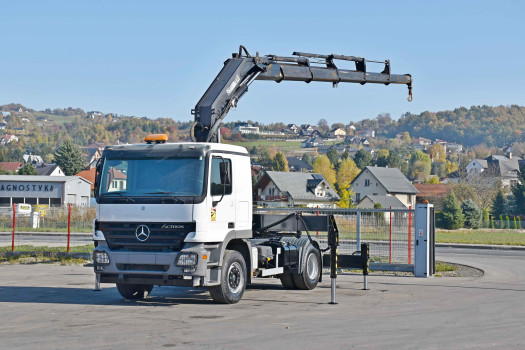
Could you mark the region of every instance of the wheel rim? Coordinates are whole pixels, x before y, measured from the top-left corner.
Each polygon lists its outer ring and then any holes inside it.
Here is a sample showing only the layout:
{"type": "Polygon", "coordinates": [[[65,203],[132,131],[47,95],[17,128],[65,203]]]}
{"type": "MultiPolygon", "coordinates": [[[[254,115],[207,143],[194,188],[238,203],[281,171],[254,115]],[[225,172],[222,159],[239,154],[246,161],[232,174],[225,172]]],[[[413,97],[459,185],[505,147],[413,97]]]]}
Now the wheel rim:
{"type": "Polygon", "coordinates": [[[240,263],[236,262],[235,262],[229,267],[228,272],[228,284],[229,288],[232,293],[237,293],[242,289],[243,283],[242,267],[241,267],[240,263]]]}
{"type": "Polygon", "coordinates": [[[307,271],[307,275],[310,280],[314,280],[317,278],[319,269],[317,260],[315,254],[311,253],[308,257],[306,267],[307,271]]]}

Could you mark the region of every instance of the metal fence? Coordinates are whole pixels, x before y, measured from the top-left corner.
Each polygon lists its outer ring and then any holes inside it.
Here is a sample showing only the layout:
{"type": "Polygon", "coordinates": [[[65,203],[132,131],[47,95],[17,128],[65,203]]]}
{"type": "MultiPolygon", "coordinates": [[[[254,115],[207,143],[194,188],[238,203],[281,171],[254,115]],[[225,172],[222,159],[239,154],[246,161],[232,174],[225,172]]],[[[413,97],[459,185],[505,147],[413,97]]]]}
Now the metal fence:
{"type": "MultiPolygon", "coordinates": [[[[313,215],[334,214],[339,233],[339,254],[353,254],[359,251],[361,243],[369,243],[371,264],[413,265],[414,261],[415,223],[414,210],[409,209],[315,209],[294,208],[293,210],[304,215],[313,215]]],[[[323,248],[327,246],[327,232],[314,232],[309,235],[317,237],[323,248]]],[[[291,209],[257,209],[255,213],[267,213],[282,214],[289,213],[291,209]]]]}

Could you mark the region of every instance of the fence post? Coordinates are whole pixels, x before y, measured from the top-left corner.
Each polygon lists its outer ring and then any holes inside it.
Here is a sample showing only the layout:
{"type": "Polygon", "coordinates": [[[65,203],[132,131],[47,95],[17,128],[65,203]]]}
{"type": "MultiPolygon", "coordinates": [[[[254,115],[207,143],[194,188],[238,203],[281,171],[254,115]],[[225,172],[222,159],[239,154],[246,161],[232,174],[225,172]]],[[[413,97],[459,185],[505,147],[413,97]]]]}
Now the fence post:
{"type": "MultiPolygon", "coordinates": [[[[390,237],[389,254],[389,263],[392,264],[392,211],[390,211],[389,215],[390,215],[390,237]]],[[[391,205],[390,207],[390,210],[392,209],[391,205]]]]}
{"type": "Polygon", "coordinates": [[[69,254],[70,248],[70,241],[71,217],[71,203],[69,203],[68,206],[68,230],[67,247],[67,251],[69,254]]]}
{"type": "Polygon", "coordinates": [[[12,252],[14,251],[15,237],[16,218],[16,203],[13,203],[13,212],[12,229],[12,252]]]}
{"type": "Polygon", "coordinates": [[[408,223],[408,264],[411,264],[411,229],[412,223],[411,206],[409,206],[409,211],[408,216],[409,214],[408,223]]]}
{"type": "Polygon", "coordinates": [[[357,211],[356,216],[356,251],[360,249],[361,247],[361,212],[359,211],[357,211]]]}

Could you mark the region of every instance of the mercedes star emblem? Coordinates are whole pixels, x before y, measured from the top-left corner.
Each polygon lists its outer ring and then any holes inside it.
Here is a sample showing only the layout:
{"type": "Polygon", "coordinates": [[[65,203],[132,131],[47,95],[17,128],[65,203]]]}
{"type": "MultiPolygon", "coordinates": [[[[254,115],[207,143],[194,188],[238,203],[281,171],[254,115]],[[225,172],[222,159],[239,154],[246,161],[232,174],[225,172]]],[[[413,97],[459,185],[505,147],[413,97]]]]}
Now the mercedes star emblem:
{"type": "Polygon", "coordinates": [[[149,238],[150,234],[150,229],[145,225],[139,225],[136,229],[135,233],[136,235],[137,240],[141,242],[145,242],[149,238]]]}

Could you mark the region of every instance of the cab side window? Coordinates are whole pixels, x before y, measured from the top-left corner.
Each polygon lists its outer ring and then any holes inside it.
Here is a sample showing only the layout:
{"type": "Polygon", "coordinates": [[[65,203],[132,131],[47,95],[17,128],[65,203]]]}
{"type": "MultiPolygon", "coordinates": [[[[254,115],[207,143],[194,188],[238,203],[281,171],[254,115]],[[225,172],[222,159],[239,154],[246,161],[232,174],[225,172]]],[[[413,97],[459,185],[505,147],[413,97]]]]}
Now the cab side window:
{"type": "Polygon", "coordinates": [[[232,177],[231,160],[226,158],[218,157],[213,157],[211,164],[211,174],[210,187],[211,195],[215,196],[219,196],[223,194],[227,195],[232,193],[232,177]]]}

